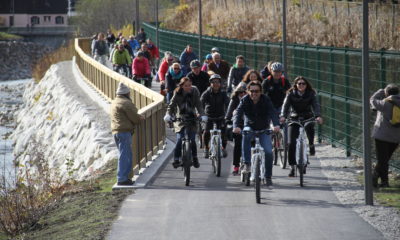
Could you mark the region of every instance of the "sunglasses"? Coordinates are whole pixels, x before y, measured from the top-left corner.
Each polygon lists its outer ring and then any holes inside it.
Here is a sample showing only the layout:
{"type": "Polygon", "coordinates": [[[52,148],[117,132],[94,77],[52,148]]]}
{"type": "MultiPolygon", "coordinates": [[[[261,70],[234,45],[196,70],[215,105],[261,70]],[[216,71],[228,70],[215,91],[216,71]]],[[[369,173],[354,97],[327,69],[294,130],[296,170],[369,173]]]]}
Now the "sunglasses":
{"type": "Polygon", "coordinates": [[[297,85],[308,85],[304,82],[298,82],[297,85]]]}
{"type": "Polygon", "coordinates": [[[259,93],[261,91],[259,90],[250,90],[251,93],[259,93]]]}

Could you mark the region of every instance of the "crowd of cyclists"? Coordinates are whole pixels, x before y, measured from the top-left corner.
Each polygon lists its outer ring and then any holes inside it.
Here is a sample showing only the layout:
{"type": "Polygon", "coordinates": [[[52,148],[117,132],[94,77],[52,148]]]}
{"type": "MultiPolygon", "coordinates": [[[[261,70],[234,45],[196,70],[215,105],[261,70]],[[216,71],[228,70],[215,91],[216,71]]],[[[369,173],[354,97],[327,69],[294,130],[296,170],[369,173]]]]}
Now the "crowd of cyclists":
{"type": "MultiPolygon", "coordinates": [[[[295,79],[293,84],[285,77],[283,64],[276,62],[269,62],[260,72],[247,66],[244,56],[238,55],[235,63],[232,67],[227,61],[223,60],[218,48],[212,48],[212,52],[206,55],[203,65],[198,59],[191,46],[187,45],[179,59],[175,59],[170,52],[166,52],[159,69],[157,78],[162,82],[160,92],[165,95],[168,106],[164,121],[170,122],[174,119],[191,119],[199,117],[203,123],[200,132],[195,121],[191,124],[183,124],[183,121],[174,121],[173,125],[177,136],[173,165],[176,168],[181,166],[181,148],[185,125],[192,143],[193,166],[197,168],[200,166],[195,139],[199,133],[204,150],[204,157],[209,158],[210,130],[215,122],[222,133],[222,149],[223,157],[227,157],[228,153],[226,149],[228,138],[233,132],[232,139],[234,143],[233,158],[233,174],[237,175],[241,171],[250,171],[250,154],[253,135],[241,132],[244,127],[249,127],[253,130],[262,130],[272,128],[275,133],[285,126],[288,119],[297,120],[305,120],[314,116],[318,123],[322,124],[319,105],[316,94],[309,81],[300,76],[295,79]],[[233,125],[233,129],[226,129],[227,125],[233,125]]],[[[289,177],[295,177],[295,169],[296,139],[299,133],[299,127],[289,125],[287,129],[289,150],[288,155],[290,167],[289,177]]],[[[266,186],[272,186],[272,145],[270,135],[265,134],[260,137],[260,142],[265,152],[266,166],[266,186]]],[[[306,130],[310,145],[309,154],[315,155],[314,138],[314,127],[311,123],[306,130]]]]}
{"type": "MultiPolygon", "coordinates": [[[[200,166],[197,155],[196,134],[200,137],[205,159],[209,157],[210,130],[215,122],[222,133],[222,156],[227,158],[228,154],[226,148],[229,135],[234,144],[233,157],[233,174],[237,175],[241,171],[250,171],[250,152],[253,137],[251,133],[242,133],[243,127],[249,127],[255,131],[272,128],[275,133],[284,127],[288,142],[288,157],[290,168],[289,177],[295,177],[295,169],[296,141],[300,128],[296,125],[286,125],[287,120],[304,120],[314,117],[318,123],[322,124],[320,109],[316,94],[309,81],[302,76],[296,77],[292,86],[284,73],[284,67],[281,63],[269,61],[261,71],[247,67],[245,56],[240,55],[236,56],[235,62],[232,66],[222,58],[218,48],[212,48],[210,53],[206,55],[203,63],[200,62],[191,45],[187,45],[178,59],[173,56],[171,52],[165,52],[164,57],[159,63],[159,50],[147,36],[142,28],[136,37],[130,36],[126,38],[120,32],[116,38],[110,30],[106,34],[100,33],[93,37],[92,46],[92,56],[104,65],[109,58],[115,72],[119,72],[140,83],[142,79],[147,79],[144,84],[149,88],[153,79],[160,82],[160,93],[164,95],[168,106],[164,120],[169,123],[174,119],[181,119],[172,123],[177,136],[173,165],[176,168],[181,166],[181,153],[182,141],[185,127],[192,144],[193,165],[196,169],[200,166]],[[191,124],[183,124],[184,119],[192,119],[200,117],[202,122],[200,131],[196,121],[191,124]],[[232,129],[226,129],[227,125],[232,125],[232,129]]],[[[272,185],[272,171],[273,163],[271,135],[263,134],[259,139],[265,153],[266,185],[272,185]]],[[[310,124],[305,130],[309,141],[309,155],[315,155],[314,138],[314,125],[310,124]]]]}

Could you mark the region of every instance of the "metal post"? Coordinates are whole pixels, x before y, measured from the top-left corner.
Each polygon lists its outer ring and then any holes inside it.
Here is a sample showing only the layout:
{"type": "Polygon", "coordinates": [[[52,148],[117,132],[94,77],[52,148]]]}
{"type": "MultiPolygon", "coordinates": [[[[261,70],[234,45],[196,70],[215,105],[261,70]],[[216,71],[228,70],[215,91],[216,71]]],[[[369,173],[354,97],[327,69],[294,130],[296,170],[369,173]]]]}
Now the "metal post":
{"type": "Polygon", "coordinates": [[[369,74],[368,76],[369,68],[369,49],[368,14],[368,0],[363,0],[363,32],[362,65],[362,93],[363,115],[363,147],[364,169],[364,179],[365,201],[366,205],[373,205],[372,177],[371,174],[371,156],[370,125],[369,97],[369,74]]]}
{"type": "Polygon", "coordinates": [[[139,31],[140,25],[139,20],[140,22],[139,13],[139,0],[135,0],[135,8],[136,14],[135,27],[136,35],[137,35],[139,31]]]}
{"type": "Polygon", "coordinates": [[[198,47],[198,56],[199,60],[201,60],[202,48],[201,49],[202,41],[202,5],[201,0],[198,0],[198,16],[199,24],[198,28],[199,32],[198,47]]]}
{"type": "Polygon", "coordinates": [[[282,61],[285,71],[285,77],[288,78],[287,58],[286,47],[287,43],[286,36],[286,0],[283,0],[282,13],[283,13],[282,16],[282,61]]]}
{"type": "Polygon", "coordinates": [[[156,45],[159,49],[160,48],[159,43],[159,26],[158,11],[158,0],[155,0],[155,17],[156,33],[156,45]]]}

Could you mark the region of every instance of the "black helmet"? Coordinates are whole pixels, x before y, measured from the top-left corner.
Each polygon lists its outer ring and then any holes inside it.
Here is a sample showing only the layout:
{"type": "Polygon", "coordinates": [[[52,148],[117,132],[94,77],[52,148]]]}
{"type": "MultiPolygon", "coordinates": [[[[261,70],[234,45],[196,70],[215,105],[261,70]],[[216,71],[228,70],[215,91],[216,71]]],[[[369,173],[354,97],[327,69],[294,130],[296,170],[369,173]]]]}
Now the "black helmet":
{"type": "Polygon", "coordinates": [[[199,60],[195,59],[196,60],[192,60],[190,63],[190,68],[194,68],[201,67],[201,64],[199,60]]]}

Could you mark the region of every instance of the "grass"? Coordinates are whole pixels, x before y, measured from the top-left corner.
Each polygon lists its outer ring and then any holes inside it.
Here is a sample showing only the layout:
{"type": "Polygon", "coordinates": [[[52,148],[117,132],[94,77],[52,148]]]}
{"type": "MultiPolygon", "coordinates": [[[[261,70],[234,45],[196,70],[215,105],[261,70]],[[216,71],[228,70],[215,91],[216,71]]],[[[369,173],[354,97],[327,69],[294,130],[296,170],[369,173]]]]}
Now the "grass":
{"type": "MultiPolygon", "coordinates": [[[[391,174],[390,176],[389,174],[389,188],[374,188],[374,199],[382,205],[385,206],[392,207],[396,208],[400,210],[400,176],[395,175],[391,174]]],[[[359,175],[358,177],[358,181],[363,185],[364,185],[364,175],[359,175]]]]}
{"type": "Polygon", "coordinates": [[[7,33],[3,32],[0,32],[0,40],[15,40],[22,39],[22,37],[17,35],[7,33]]]}

